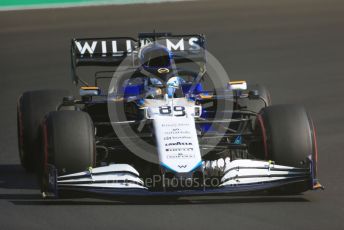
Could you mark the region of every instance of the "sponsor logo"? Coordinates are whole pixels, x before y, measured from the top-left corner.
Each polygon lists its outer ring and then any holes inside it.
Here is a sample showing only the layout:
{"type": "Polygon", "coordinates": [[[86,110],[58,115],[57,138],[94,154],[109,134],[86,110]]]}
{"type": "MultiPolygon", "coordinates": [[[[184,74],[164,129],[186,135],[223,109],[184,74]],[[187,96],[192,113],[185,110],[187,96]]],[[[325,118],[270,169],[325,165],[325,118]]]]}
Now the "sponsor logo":
{"type": "Polygon", "coordinates": [[[191,148],[173,148],[169,149],[165,149],[166,152],[170,152],[181,151],[192,151],[195,149],[191,148]]]}
{"type": "Polygon", "coordinates": [[[173,143],[166,143],[165,146],[181,146],[190,145],[194,145],[190,142],[175,142],[173,143]]]}
{"type": "Polygon", "coordinates": [[[164,137],[164,140],[177,140],[184,139],[182,140],[187,139],[191,139],[191,136],[167,136],[169,137],[164,137]]]}
{"type": "Polygon", "coordinates": [[[168,131],[166,132],[163,133],[167,135],[178,134],[190,134],[190,132],[188,131],[168,131]]]}
{"type": "MultiPolygon", "coordinates": [[[[92,55],[95,53],[106,55],[107,54],[122,54],[125,52],[132,52],[133,48],[136,48],[137,46],[133,40],[127,39],[114,39],[112,40],[99,40],[75,41],[75,44],[80,55],[92,55]]],[[[182,51],[186,50],[193,51],[199,51],[201,48],[199,44],[199,37],[192,37],[188,39],[182,38],[178,40],[166,38],[158,41],[161,43],[171,51],[175,50],[176,51],[182,51]]],[[[153,41],[146,40],[140,40],[141,47],[147,45],[153,41]]],[[[165,69],[160,71],[166,71],[165,69]]],[[[163,73],[168,73],[167,71],[163,73]]]]}
{"type": "Polygon", "coordinates": [[[167,153],[167,158],[170,159],[186,159],[195,158],[195,154],[191,153],[169,153],[168,155],[167,153]]]}

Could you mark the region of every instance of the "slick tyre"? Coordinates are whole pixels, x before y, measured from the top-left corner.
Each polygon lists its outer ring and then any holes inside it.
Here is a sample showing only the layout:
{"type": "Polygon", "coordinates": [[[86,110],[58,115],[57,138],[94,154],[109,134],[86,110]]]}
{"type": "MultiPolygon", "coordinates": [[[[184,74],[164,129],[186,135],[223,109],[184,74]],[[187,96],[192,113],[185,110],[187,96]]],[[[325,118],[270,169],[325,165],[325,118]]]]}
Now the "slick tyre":
{"type": "MultiPolygon", "coordinates": [[[[258,155],[258,157],[268,160],[273,160],[276,164],[301,168],[310,168],[312,173],[312,178],[316,178],[317,168],[317,146],[315,130],[313,122],[310,116],[302,106],[292,105],[278,105],[267,107],[262,109],[257,118],[255,131],[257,135],[260,135],[261,139],[259,147],[253,153],[258,155]]],[[[308,181],[301,181],[297,183],[293,183],[283,187],[270,191],[272,194],[287,195],[299,194],[311,188],[313,182],[310,177],[308,181]]]]}
{"type": "Polygon", "coordinates": [[[37,170],[38,155],[40,147],[40,142],[39,131],[41,123],[45,115],[51,111],[55,111],[58,105],[62,102],[62,98],[70,93],[66,90],[38,90],[36,91],[29,91],[22,94],[19,98],[17,104],[17,117],[18,143],[19,153],[21,164],[28,172],[33,172],[37,170]]]}
{"type": "Polygon", "coordinates": [[[257,149],[258,155],[262,156],[266,159],[273,160],[278,164],[297,167],[303,167],[308,160],[312,160],[314,168],[313,169],[315,175],[316,173],[317,154],[317,146],[315,130],[313,122],[310,116],[306,111],[304,107],[295,105],[277,105],[268,107],[262,109],[257,118],[256,133],[261,135],[262,144],[260,149],[257,149]]]}
{"type": "Polygon", "coordinates": [[[58,175],[69,174],[84,171],[91,167],[95,167],[95,144],[94,129],[92,121],[90,117],[87,113],[80,111],[56,111],[48,114],[43,124],[42,128],[43,148],[42,158],[43,173],[49,163],[56,168],[58,175]]]}

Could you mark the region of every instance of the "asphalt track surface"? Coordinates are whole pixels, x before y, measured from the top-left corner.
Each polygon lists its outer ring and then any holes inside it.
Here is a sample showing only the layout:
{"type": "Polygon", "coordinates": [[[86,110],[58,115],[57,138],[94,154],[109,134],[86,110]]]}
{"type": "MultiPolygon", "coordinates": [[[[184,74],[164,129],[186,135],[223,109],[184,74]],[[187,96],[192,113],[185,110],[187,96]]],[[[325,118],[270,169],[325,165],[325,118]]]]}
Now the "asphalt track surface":
{"type": "Polygon", "coordinates": [[[0,131],[1,135],[0,152],[0,229],[69,229],[73,228],[84,229],[254,229],[344,229],[344,172],[343,168],[344,156],[344,98],[343,94],[344,82],[344,1],[296,0],[281,1],[269,0],[247,0],[243,1],[221,1],[170,3],[151,5],[114,6],[64,9],[0,12],[0,117],[0,131]],[[53,201],[41,201],[34,175],[26,175],[19,165],[16,131],[16,99],[25,90],[48,88],[65,88],[74,89],[69,78],[69,53],[70,37],[116,36],[135,35],[140,31],[152,31],[153,29],[178,33],[202,32],[207,35],[209,51],[217,57],[229,73],[232,79],[244,79],[265,84],[271,89],[273,103],[295,103],[305,105],[313,116],[317,127],[319,150],[319,177],[326,187],[325,191],[307,192],[303,195],[291,197],[221,197],[182,199],[175,203],[140,200],[128,203],[113,200],[91,199],[80,199],[53,201]]]}

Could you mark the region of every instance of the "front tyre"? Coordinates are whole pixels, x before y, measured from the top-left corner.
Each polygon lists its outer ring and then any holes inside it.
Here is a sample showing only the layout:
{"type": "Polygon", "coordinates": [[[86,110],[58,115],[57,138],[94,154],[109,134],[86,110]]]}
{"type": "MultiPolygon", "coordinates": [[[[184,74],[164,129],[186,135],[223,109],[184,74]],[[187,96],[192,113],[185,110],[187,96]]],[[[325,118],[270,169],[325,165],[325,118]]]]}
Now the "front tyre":
{"type": "Polygon", "coordinates": [[[46,170],[47,165],[50,164],[54,166],[57,170],[58,175],[69,174],[84,171],[91,167],[95,167],[95,144],[94,129],[92,121],[90,117],[87,113],[79,111],[56,111],[48,114],[43,124],[43,147],[42,160],[43,170],[46,170]]]}
{"type": "MultiPolygon", "coordinates": [[[[256,148],[254,153],[252,154],[267,160],[273,160],[276,164],[301,168],[310,168],[312,174],[312,178],[315,179],[317,175],[317,160],[318,156],[317,149],[317,144],[315,130],[313,122],[310,116],[306,111],[304,107],[295,105],[277,105],[263,108],[257,117],[256,128],[255,132],[261,136],[260,148],[256,148]]],[[[285,188],[281,191],[275,191],[282,194],[296,194],[308,190],[312,186],[309,182],[305,183],[300,182],[299,184],[290,186],[285,188]]]]}

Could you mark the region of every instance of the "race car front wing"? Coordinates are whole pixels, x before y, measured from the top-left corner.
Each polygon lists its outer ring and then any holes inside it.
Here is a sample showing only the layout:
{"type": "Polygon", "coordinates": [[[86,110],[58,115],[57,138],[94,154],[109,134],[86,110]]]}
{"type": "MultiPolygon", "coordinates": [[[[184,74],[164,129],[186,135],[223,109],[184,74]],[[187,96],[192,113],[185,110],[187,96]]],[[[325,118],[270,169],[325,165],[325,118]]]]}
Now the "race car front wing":
{"type": "Polygon", "coordinates": [[[183,196],[216,195],[238,195],[244,193],[256,193],[284,188],[286,189],[297,186],[302,187],[301,192],[315,188],[316,179],[312,178],[312,171],[308,168],[299,168],[277,165],[273,162],[253,160],[234,160],[225,166],[223,175],[220,184],[216,187],[205,187],[201,189],[186,189],[175,191],[152,191],[146,187],[138,172],[132,166],[125,164],[114,164],[107,166],[92,168],[83,172],[60,176],[57,175],[57,171],[53,165],[48,165],[47,184],[42,193],[44,198],[54,198],[58,197],[59,193],[72,191],[75,192],[90,193],[98,195],[129,196],[183,196]]]}

